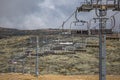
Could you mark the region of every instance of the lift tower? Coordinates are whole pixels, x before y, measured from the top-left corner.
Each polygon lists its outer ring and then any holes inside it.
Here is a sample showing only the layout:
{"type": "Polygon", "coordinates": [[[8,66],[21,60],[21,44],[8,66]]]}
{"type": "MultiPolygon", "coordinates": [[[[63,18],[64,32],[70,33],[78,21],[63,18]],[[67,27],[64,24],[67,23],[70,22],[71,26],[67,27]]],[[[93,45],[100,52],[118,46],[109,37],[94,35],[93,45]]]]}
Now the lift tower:
{"type": "Polygon", "coordinates": [[[36,49],[36,70],[35,72],[36,74],[37,79],[39,75],[39,60],[38,56],[39,50],[39,37],[37,35],[36,40],[36,46],[37,44],[36,49]]]}
{"type": "Polygon", "coordinates": [[[99,19],[99,80],[106,80],[106,33],[105,31],[106,27],[106,23],[107,19],[106,17],[108,8],[110,10],[116,11],[120,11],[120,0],[85,0],[85,2],[79,7],[77,9],[78,12],[88,12],[94,9],[98,18],[96,19],[99,19]]]}

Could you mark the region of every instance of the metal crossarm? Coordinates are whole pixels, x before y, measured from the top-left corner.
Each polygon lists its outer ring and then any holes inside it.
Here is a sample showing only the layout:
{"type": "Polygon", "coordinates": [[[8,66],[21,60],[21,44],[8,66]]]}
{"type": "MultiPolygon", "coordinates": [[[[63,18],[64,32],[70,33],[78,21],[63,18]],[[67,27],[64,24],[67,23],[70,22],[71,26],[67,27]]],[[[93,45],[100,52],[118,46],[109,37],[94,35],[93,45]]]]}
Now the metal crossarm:
{"type": "Polygon", "coordinates": [[[96,8],[100,9],[103,5],[104,6],[108,9],[112,9],[114,11],[120,11],[120,0],[112,0],[110,1],[108,0],[108,4],[99,4],[92,2],[89,4],[87,2],[81,5],[81,6],[77,8],[78,10],[78,12],[84,11],[85,13],[87,11],[88,12],[96,8]],[[110,2],[110,3],[109,4],[109,2],[110,2]],[[113,3],[113,4],[112,5],[112,3],[113,3]]]}
{"type": "Polygon", "coordinates": [[[86,12],[86,11],[88,12],[94,9],[95,9],[96,16],[99,17],[96,19],[99,19],[99,80],[106,80],[106,35],[105,28],[106,30],[106,25],[107,17],[106,19],[107,11],[107,10],[120,11],[120,0],[93,0],[95,1],[91,0],[88,2],[88,0],[86,0],[86,2],[84,3],[79,7],[77,9],[78,12],[86,12]]]}

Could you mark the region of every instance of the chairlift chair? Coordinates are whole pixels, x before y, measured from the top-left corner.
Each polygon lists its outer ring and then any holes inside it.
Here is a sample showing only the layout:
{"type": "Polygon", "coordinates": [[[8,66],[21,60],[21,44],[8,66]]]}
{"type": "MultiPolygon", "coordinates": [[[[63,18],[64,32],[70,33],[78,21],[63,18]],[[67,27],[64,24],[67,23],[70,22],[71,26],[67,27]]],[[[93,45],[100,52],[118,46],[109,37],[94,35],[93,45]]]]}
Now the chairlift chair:
{"type": "Polygon", "coordinates": [[[115,5],[114,3],[115,7],[115,9],[113,10],[120,11],[120,0],[113,0],[115,1],[115,5]]]}
{"type": "Polygon", "coordinates": [[[93,0],[85,0],[84,4],[82,4],[82,5],[79,9],[78,7],[78,12],[85,11],[83,12],[88,12],[92,10],[93,8],[92,4],[93,6],[93,0]]]}

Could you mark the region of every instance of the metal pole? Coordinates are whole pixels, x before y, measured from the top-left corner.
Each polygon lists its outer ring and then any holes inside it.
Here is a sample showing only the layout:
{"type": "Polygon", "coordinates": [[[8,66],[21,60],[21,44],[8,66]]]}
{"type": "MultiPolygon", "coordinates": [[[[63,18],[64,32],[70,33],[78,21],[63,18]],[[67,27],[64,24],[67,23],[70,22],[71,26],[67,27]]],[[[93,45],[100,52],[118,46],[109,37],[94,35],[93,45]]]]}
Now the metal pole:
{"type": "Polygon", "coordinates": [[[88,35],[90,36],[91,35],[90,28],[90,23],[88,22],[86,22],[87,24],[88,35]]]}
{"type": "Polygon", "coordinates": [[[23,58],[22,63],[22,72],[24,75],[25,70],[24,72],[24,68],[25,62],[23,58]]]}
{"type": "MultiPolygon", "coordinates": [[[[25,65],[25,59],[22,59],[22,74],[26,73],[25,72],[25,67],[24,69],[25,65]]],[[[24,54],[24,47],[22,49],[24,54]]]]}
{"type": "Polygon", "coordinates": [[[16,68],[16,64],[14,64],[14,72],[16,73],[17,72],[16,68]]]}
{"type": "Polygon", "coordinates": [[[38,58],[39,46],[39,37],[37,35],[36,40],[37,38],[36,43],[37,44],[36,51],[36,69],[35,73],[36,71],[36,75],[38,78],[39,72],[38,66],[39,68],[38,62],[38,58]]]}
{"type": "Polygon", "coordinates": [[[65,22],[63,22],[62,27],[61,33],[64,34],[64,26],[65,22]]]}
{"type": "Polygon", "coordinates": [[[93,18],[88,21],[88,26],[87,24],[88,28],[88,34],[91,35],[91,31],[90,26],[91,28],[91,22],[93,19],[93,18]]]}
{"type": "Polygon", "coordinates": [[[106,35],[105,30],[106,26],[106,22],[102,15],[103,15],[103,13],[101,9],[99,12],[100,16],[99,23],[99,80],[106,80],[106,35]]]}
{"type": "Polygon", "coordinates": [[[119,30],[118,28],[119,32],[118,30],[118,37],[120,42],[120,23],[119,25],[119,30]]]}

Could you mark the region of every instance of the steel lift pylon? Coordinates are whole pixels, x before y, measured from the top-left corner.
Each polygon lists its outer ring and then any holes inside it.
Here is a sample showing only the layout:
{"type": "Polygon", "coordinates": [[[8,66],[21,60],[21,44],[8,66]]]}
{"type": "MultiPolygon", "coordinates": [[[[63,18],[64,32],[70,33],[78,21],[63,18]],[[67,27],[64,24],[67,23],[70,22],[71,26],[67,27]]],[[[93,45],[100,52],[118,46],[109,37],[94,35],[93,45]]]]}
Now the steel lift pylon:
{"type": "Polygon", "coordinates": [[[105,30],[106,28],[106,24],[107,18],[106,20],[107,10],[120,11],[120,0],[91,0],[87,1],[89,0],[85,0],[84,4],[83,2],[81,6],[77,8],[77,12],[79,13],[80,12],[90,12],[92,10],[96,10],[94,11],[98,10],[97,12],[99,11],[99,15],[98,12],[96,15],[98,16],[99,22],[99,80],[106,80],[106,34],[105,30]],[[106,3],[103,4],[103,1],[105,2],[106,1],[106,3]]]}

